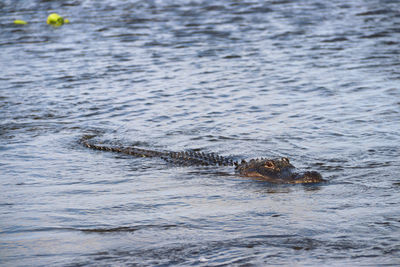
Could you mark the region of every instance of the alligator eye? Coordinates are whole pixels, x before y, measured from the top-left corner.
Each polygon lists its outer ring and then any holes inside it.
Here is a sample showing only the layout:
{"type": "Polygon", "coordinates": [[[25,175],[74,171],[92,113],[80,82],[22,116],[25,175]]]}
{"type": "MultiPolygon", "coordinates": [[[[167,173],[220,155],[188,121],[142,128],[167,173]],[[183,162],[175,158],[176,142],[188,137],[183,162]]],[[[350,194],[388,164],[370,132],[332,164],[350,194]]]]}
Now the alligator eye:
{"type": "Polygon", "coordinates": [[[289,164],[290,163],[288,158],[285,157],[284,156],[281,160],[286,163],[289,164]]]}
{"type": "Polygon", "coordinates": [[[267,161],[264,166],[267,168],[274,168],[274,163],[270,161],[267,161]]]}

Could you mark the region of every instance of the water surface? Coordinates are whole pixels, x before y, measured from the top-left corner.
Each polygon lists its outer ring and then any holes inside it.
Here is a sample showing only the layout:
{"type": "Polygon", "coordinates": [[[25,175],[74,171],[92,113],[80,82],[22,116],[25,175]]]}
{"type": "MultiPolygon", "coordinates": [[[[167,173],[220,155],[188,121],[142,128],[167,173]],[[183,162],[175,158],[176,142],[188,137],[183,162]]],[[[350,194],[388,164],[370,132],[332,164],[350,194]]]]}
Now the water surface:
{"type": "Polygon", "coordinates": [[[243,265],[397,265],[400,261],[400,179],[399,175],[400,113],[400,4],[396,0],[306,1],[89,1],[4,1],[0,2],[0,187],[0,264],[7,266],[25,266],[192,265],[196,266],[243,265]],[[241,159],[286,156],[298,167],[318,171],[330,182],[319,185],[274,185],[237,176],[232,168],[173,166],[159,159],[136,158],[86,149],[77,142],[85,134],[97,135],[97,142],[118,145],[137,145],[145,148],[177,151],[193,149],[241,159]],[[56,29],[45,24],[46,16],[56,11],[72,22],[56,29]],[[13,19],[25,19],[28,25],[12,25],[13,19]]]}

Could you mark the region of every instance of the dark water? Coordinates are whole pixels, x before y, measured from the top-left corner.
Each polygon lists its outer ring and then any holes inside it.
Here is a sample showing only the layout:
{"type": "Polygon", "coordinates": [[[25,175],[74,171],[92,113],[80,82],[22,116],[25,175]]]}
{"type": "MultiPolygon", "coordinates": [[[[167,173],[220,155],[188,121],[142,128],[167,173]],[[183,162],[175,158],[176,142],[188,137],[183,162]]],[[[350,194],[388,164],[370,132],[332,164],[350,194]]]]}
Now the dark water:
{"type": "Polygon", "coordinates": [[[0,264],[4,266],[87,266],[183,265],[187,266],[248,265],[396,265],[400,263],[400,2],[396,0],[309,1],[89,1],[2,1],[0,5],[0,182],[0,264]],[[183,150],[192,149],[240,158],[288,156],[296,166],[320,171],[329,183],[315,186],[291,185],[274,185],[237,176],[230,167],[176,167],[157,159],[134,158],[86,149],[77,142],[83,134],[96,134],[100,142],[128,145],[136,144],[153,149],[183,150]],[[57,29],[45,24],[46,16],[56,11],[72,22],[57,29]],[[12,24],[14,19],[24,19],[30,23],[24,26],[12,24]]]}

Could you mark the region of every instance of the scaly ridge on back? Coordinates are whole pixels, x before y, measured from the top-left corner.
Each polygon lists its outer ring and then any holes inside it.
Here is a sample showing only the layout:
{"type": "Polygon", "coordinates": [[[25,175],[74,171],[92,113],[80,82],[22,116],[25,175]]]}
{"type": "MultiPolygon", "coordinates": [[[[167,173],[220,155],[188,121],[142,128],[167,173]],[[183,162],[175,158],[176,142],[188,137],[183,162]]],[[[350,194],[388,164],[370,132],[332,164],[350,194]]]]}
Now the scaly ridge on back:
{"type": "Polygon", "coordinates": [[[167,162],[172,163],[177,165],[181,165],[204,166],[233,166],[234,164],[233,160],[228,158],[223,157],[215,154],[216,153],[209,153],[190,151],[175,152],[171,151],[157,151],[132,147],[113,147],[94,144],[88,141],[92,138],[90,137],[83,137],[80,142],[85,146],[91,149],[112,152],[121,153],[137,157],[157,157],[161,158],[167,162]]]}
{"type": "Polygon", "coordinates": [[[161,157],[168,162],[182,165],[209,166],[233,166],[233,160],[231,159],[220,156],[213,153],[209,153],[190,151],[185,151],[181,152],[169,152],[164,156],[161,157]]]}

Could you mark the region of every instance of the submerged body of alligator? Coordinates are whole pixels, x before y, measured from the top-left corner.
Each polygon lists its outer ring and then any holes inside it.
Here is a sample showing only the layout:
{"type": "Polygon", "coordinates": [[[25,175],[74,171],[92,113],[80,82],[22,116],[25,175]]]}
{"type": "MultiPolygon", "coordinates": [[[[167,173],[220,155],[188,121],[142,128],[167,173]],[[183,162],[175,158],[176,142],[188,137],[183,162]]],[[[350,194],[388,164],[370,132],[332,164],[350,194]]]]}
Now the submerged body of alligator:
{"type": "Polygon", "coordinates": [[[116,147],[100,145],[95,144],[89,141],[90,137],[88,138],[82,138],[81,143],[85,146],[91,149],[121,153],[138,157],[157,157],[174,164],[196,166],[235,166],[235,170],[242,176],[249,177],[255,177],[273,183],[284,183],[288,184],[303,183],[317,183],[325,181],[319,173],[315,171],[297,172],[295,167],[290,163],[288,158],[264,159],[253,159],[249,161],[242,160],[241,162],[233,161],[232,159],[220,156],[213,153],[191,152],[180,152],[158,151],[137,148],[135,147],[116,147]]]}

